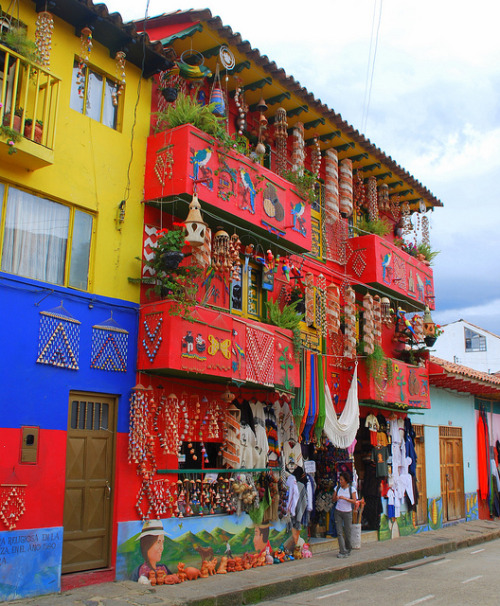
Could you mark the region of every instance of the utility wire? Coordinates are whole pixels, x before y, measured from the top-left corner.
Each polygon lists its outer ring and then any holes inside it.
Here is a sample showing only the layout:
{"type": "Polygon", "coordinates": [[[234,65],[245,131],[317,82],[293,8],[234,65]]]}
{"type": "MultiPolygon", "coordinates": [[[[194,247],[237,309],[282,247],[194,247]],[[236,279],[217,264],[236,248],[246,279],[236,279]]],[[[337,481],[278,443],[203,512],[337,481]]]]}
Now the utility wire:
{"type": "Polygon", "coordinates": [[[374,38],[375,21],[377,5],[377,0],[375,0],[372,22],[372,28],[368,61],[365,88],[365,95],[363,105],[363,111],[361,125],[361,132],[366,132],[367,123],[371,98],[376,57],[377,53],[379,35],[382,13],[383,0],[380,0],[379,7],[378,20],[374,42],[374,38]],[[372,46],[373,48],[373,57],[372,54],[372,46]]]}

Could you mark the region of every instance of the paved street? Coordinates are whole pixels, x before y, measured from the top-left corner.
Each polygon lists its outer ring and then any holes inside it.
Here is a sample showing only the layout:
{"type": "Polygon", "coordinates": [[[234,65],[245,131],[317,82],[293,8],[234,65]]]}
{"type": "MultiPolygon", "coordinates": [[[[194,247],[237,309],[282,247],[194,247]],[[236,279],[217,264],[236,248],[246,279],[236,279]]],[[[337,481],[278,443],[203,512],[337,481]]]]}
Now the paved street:
{"type": "Polygon", "coordinates": [[[317,606],[334,604],[336,606],[351,606],[355,603],[373,606],[389,604],[393,606],[440,605],[466,606],[470,605],[495,606],[500,605],[500,539],[471,548],[467,548],[444,555],[442,559],[403,571],[386,570],[356,579],[337,583],[302,593],[259,603],[263,606],[286,604],[306,606],[312,605],[317,606]]]}

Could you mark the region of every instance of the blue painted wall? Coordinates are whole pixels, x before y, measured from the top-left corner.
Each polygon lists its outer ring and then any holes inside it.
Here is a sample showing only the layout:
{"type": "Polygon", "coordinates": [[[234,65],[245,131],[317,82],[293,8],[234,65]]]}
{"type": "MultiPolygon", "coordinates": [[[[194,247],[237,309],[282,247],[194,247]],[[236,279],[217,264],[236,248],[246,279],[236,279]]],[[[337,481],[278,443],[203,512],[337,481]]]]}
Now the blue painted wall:
{"type": "Polygon", "coordinates": [[[462,427],[464,478],[464,493],[476,492],[477,488],[476,428],[474,410],[474,396],[458,393],[430,387],[431,408],[422,414],[409,414],[413,424],[424,424],[427,491],[428,498],[435,498],[441,495],[440,479],[439,426],[449,426],[450,420],[453,427],[462,427]]]}
{"type": "Polygon", "coordinates": [[[35,425],[45,429],[67,430],[69,391],[74,390],[119,395],[118,432],[128,432],[128,399],[131,387],[136,383],[138,305],[129,302],[94,295],[0,273],[0,344],[0,373],[2,389],[2,418],[0,426],[6,428],[15,428],[24,425],[35,425]],[[79,370],[73,370],[37,363],[40,329],[40,312],[53,309],[61,305],[61,300],[65,309],[79,322],[79,370]],[[113,321],[129,332],[126,372],[116,372],[91,368],[92,338],[92,327],[109,319],[112,313],[113,321]]]}

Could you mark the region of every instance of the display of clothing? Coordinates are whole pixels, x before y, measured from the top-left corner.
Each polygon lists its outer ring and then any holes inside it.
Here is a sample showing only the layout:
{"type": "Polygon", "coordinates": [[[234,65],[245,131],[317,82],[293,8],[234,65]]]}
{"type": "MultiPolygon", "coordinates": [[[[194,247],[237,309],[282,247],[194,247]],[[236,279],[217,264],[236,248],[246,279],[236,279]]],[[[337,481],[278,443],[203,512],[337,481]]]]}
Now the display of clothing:
{"type": "Polygon", "coordinates": [[[376,465],[376,476],[380,478],[387,477],[388,473],[388,466],[389,452],[390,452],[388,447],[377,447],[372,448],[372,459],[376,465]]]}

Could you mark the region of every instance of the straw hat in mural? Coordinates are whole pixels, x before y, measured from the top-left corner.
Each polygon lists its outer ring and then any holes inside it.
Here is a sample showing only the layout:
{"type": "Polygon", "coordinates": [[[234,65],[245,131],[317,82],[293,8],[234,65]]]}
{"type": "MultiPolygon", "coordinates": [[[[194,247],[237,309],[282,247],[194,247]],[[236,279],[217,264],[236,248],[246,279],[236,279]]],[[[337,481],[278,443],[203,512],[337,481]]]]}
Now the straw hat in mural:
{"type": "Polygon", "coordinates": [[[136,540],[140,540],[143,536],[154,536],[165,535],[165,533],[161,520],[146,520],[143,525],[142,531],[140,535],[138,536],[136,540]]]}

